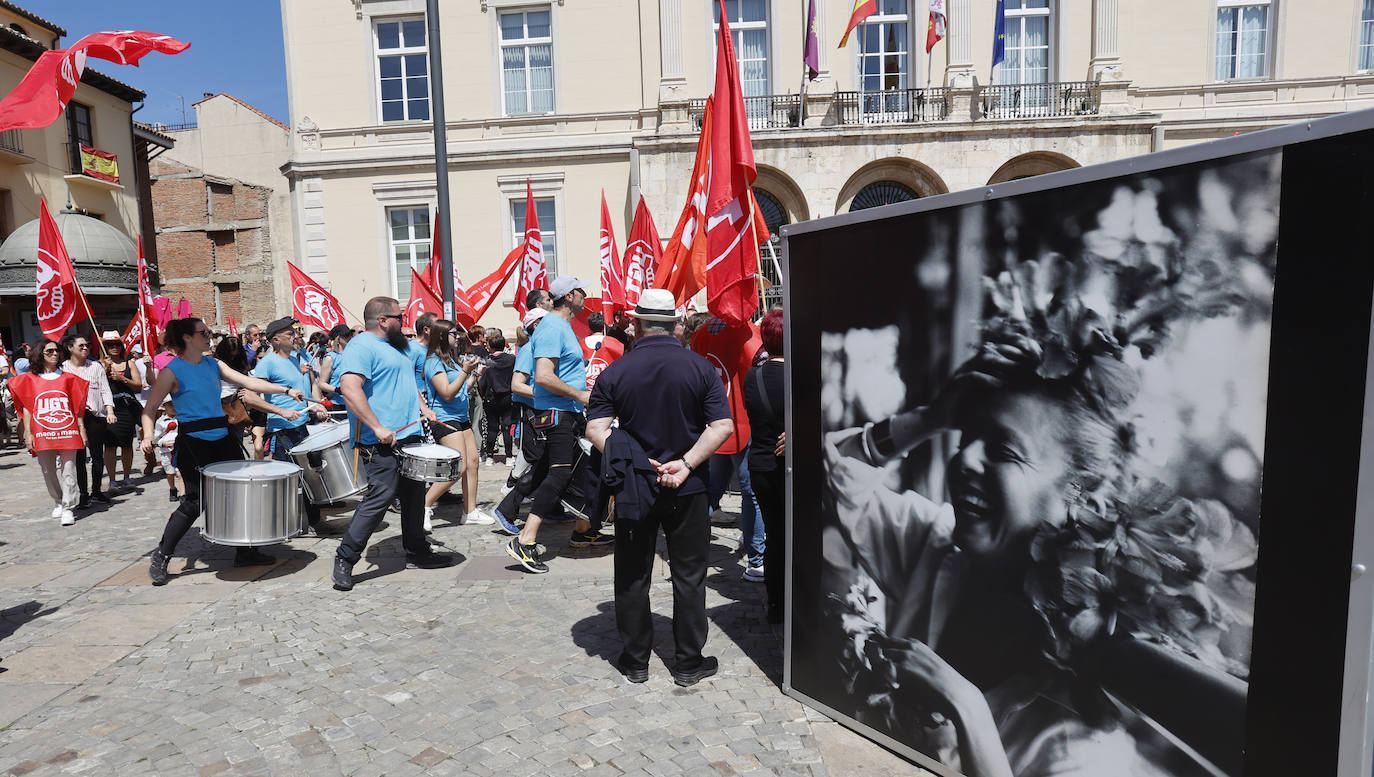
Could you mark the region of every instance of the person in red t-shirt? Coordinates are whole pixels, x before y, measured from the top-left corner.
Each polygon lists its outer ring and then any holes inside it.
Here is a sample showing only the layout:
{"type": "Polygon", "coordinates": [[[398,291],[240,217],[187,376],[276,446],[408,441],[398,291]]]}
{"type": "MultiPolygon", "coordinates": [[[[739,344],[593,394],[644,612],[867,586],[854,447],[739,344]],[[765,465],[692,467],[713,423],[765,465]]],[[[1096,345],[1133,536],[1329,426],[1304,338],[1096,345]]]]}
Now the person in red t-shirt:
{"type": "Polygon", "coordinates": [[[69,357],[57,342],[45,338],[34,346],[30,372],[10,382],[11,391],[23,413],[26,441],[29,451],[38,458],[49,493],[56,503],[51,516],[60,519],[63,526],[75,524],[73,510],[78,500],[78,484],[76,468],[77,452],[86,448],[86,437],[82,412],[85,407],[89,383],[78,375],[61,371],[59,365],[69,357]]]}

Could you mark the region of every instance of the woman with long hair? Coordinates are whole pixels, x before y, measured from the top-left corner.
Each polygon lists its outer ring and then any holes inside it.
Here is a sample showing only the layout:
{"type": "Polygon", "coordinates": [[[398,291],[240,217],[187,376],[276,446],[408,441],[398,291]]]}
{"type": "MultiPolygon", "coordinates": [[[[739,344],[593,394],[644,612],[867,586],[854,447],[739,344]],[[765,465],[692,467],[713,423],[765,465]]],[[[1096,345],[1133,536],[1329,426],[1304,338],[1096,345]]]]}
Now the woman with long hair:
{"type": "Polygon", "coordinates": [[[73,512],[78,500],[77,454],[87,447],[83,415],[89,383],[74,373],[63,371],[61,365],[69,355],[57,342],[44,338],[32,347],[32,359],[29,372],[9,381],[9,386],[17,404],[21,407],[26,445],[29,451],[38,458],[48,492],[55,503],[51,516],[59,519],[64,527],[76,523],[73,512]]]}
{"type": "Polygon", "coordinates": [[[116,421],[108,426],[104,454],[105,468],[109,476],[111,488],[115,488],[115,479],[117,458],[122,461],[124,478],[117,487],[122,490],[128,490],[133,463],[133,443],[142,407],[137,397],[144,387],[139,370],[134,360],[127,357],[123,341],[116,331],[108,331],[102,337],[105,355],[101,360],[113,395],[116,421]]]}
{"type": "MultiPolygon", "coordinates": [[[[168,582],[168,563],[178,543],[200,514],[201,468],[216,462],[242,460],[243,452],[239,442],[230,435],[220,399],[221,380],[258,393],[287,393],[300,402],[304,397],[298,389],[288,389],[247,375],[214,358],[205,355],[210,343],[210,331],[199,318],[171,320],[165,332],[165,343],[176,355],[158,375],[142,417],[144,453],[151,450],[155,433],[156,410],[167,396],[171,397],[179,423],[173,455],[184,486],[182,501],[169,518],[157,550],[152,553],[149,574],[154,586],[168,582]]],[[[236,551],[236,565],[272,564],[272,557],[247,547],[238,547],[236,551]]]]}
{"type": "MultiPolygon", "coordinates": [[[[438,422],[431,422],[435,438],[440,444],[461,452],[464,511],[459,524],[489,525],[496,521],[493,517],[477,509],[476,502],[479,456],[468,407],[468,383],[483,372],[475,355],[471,354],[467,336],[455,331],[455,323],[437,318],[431,325],[424,375],[432,399],[431,408],[438,417],[438,422]]],[[[436,483],[428,489],[425,499],[425,529],[431,530],[434,504],[454,483],[436,483]]]]}

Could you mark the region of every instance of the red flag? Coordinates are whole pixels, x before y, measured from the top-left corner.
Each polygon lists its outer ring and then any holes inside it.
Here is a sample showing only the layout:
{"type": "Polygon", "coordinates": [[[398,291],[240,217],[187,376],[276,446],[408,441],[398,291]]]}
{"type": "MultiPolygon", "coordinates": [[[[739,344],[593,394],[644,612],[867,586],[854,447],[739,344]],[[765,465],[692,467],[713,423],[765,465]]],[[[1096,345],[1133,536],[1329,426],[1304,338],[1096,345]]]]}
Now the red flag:
{"type": "Polygon", "coordinates": [[[520,264],[525,251],[523,244],[514,248],[505,258],[497,270],[475,283],[468,293],[468,297],[475,320],[480,320],[485,314],[515,270],[520,264]]]}
{"type": "Polygon", "coordinates": [[[412,273],[410,297],[403,314],[403,325],[413,327],[416,319],[428,311],[442,318],[443,312],[442,302],[437,294],[419,273],[412,268],[412,273]]]}
{"type": "Polygon", "coordinates": [[[292,283],[293,317],[303,324],[308,324],[327,331],[337,325],[345,321],[344,313],[336,298],[288,260],[288,267],[292,283]]]}
{"type": "Polygon", "coordinates": [[[237,324],[233,316],[228,316],[228,332],[230,336],[238,337],[239,335],[237,324]]]}
{"type": "Polygon", "coordinates": [[[589,392],[594,386],[595,382],[601,373],[612,363],[624,354],[624,346],[616,339],[612,337],[603,337],[598,348],[588,359],[586,370],[586,380],[589,392]]]}
{"type": "Polygon", "coordinates": [[[611,316],[616,311],[625,309],[626,303],[626,291],[622,265],[619,258],[612,224],[606,202],[603,188],[601,202],[601,215],[599,235],[600,262],[603,309],[609,309],[611,316]]]}
{"type": "Polygon", "coordinates": [[[537,215],[530,185],[527,179],[527,201],[526,205],[522,259],[520,278],[516,291],[515,310],[522,319],[527,310],[526,305],[526,298],[529,292],[537,288],[548,289],[548,280],[546,264],[543,254],[537,215]]]}
{"type": "Polygon", "coordinates": [[[843,49],[846,45],[850,32],[868,17],[876,13],[878,9],[877,4],[877,0],[855,0],[854,5],[848,25],[838,47],[843,49]]]}
{"type": "Polygon", "coordinates": [[[758,211],[752,195],[752,183],[757,176],[733,44],[724,8],[724,0],[720,0],[721,21],[717,47],[716,80],[713,94],[715,114],[711,129],[710,180],[706,201],[707,273],[708,310],[732,325],[746,323],[758,307],[759,235],[757,229],[758,211]]]}
{"type": "MultiPolygon", "coordinates": [[[[442,299],[443,288],[442,283],[442,252],[440,246],[440,229],[437,216],[434,221],[431,255],[424,277],[431,289],[442,299]]],[[[465,328],[470,327],[476,323],[478,317],[471,306],[468,294],[461,283],[455,262],[452,283],[454,289],[455,313],[455,321],[465,328]]],[[[442,303],[439,313],[442,317],[442,303]]]]}
{"type": "Polygon", "coordinates": [[[627,308],[635,308],[642,290],[653,287],[655,269],[661,257],[661,242],[652,217],[642,195],[638,203],[627,241],[624,263],[625,293],[625,304],[627,308]]]}
{"type": "Polygon", "coordinates": [[[710,171],[710,141],[713,122],[714,99],[707,97],[687,200],[673,234],[666,246],[655,270],[653,287],[673,291],[678,306],[682,306],[706,285],[706,269],[705,207],[710,171]]]}
{"type": "Polygon", "coordinates": [[[136,312],[124,332],[122,338],[126,353],[131,353],[135,345],[144,345],[146,354],[146,316],[140,312],[136,312]]]}
{"type": "Polygon", "coordinates": [[[89,309],[76,281],[74,268],[55,220],[46,206],[46,201],[43,197],[40,201],[40,229],[37,262],[36,312],[40,327],[46,337],[56,340],[72,325],[88,318],[89,309]]]}
{"type": "Polygon", "coordinates": [[[946,37],[947,29],[946,0],[929,0],[928,30],[926,44],[926,50],[929,54],[938,41],[946,37]]]}
{"type": "Polygon", "coordinates": [[[176,55],[191,45],[166,36],[137,31],[112,31],[91,34],[80,39],[68,48],[44,52],[16,87],[0,101],[0,131],[19,128],[42,128],[52,124],[62,113],[75,91],[84,69],[87,57],[94,57],[122,64],[137,64],[139,59],[153,51],[176,55]]]}
{"type": "Polygon", "coordinates": [[[751,433],[744,401],[744,381],[754,357],[762,346],[760,334],[756,325],[748,321],[738,326],[730,326],[719,318],[713,318],[693,334],[691,349],[706,358],[716,370],[725,386],[733,421],[732,435],[716,453],[734,454],[748,446],[751,433]]]}

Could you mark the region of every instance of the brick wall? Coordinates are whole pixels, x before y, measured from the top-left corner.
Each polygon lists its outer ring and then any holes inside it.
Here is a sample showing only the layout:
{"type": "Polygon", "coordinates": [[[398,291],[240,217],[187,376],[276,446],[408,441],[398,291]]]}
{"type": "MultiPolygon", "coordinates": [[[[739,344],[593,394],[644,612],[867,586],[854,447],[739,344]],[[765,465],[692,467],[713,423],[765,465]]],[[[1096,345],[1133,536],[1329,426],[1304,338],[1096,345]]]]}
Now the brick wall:
{"type": "Polygon", "coordinates": [[[273,262],[268,232],[271,189],[218,178],[207,179],[202,173],[177,163],[155,160],[151,170],[151,189],[162,292],[172,300],[188,299],[195,314],[214,327],[225,327],[231,315],[242,327],[250,323],[264,324],[275,316],[277,292],[272,281],[273,262]]]}

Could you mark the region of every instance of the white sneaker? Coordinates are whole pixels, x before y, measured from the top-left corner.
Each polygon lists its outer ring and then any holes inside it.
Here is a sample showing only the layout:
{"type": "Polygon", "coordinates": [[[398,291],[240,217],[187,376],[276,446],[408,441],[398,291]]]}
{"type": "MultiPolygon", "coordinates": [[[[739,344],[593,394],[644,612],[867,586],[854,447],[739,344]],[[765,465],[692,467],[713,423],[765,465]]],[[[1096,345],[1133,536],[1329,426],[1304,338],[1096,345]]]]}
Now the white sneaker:
{"type": "Polygon", "coordinates": [[[465,525],[491,525],[496,523],[496,519],[492,516],[479,509],[477,509],[463,516],[461,523],[465,525]]]}
{"type": "Polygon", "coordinates": [[[73,512],[69,509],[63,508],[60,513],[61,523],[62,526],[70,526],[75,524],[75,518],[73,512]]]}
{"type": "Polygon", "coordinates": [[[747,566],[743,573],[743,579],[752,582],[763,582],[765,578],[763,565],[757,566],[747,566]]]}
{"type": "Polygon", "coordinates": [[[432,520],[434,512],[434,507],[425,507],[424,509],[423,530],[427,533],[432,533],[432,520]]]}
{"type": "Polygon", "coordinates": [[[51,513],[51,518],[60,518],[64,508],[59,502],[53,509],[51,513]]]}

